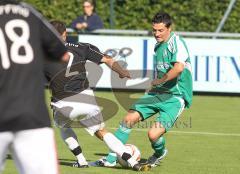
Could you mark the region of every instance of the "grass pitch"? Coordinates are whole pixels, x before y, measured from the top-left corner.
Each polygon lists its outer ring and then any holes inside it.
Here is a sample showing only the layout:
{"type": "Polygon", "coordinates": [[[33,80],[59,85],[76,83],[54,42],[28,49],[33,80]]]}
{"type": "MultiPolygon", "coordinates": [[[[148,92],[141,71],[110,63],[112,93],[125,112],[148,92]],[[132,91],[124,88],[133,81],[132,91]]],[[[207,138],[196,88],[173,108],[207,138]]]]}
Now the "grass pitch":
{"type": "MultiPolygon", "coordinates": [[[[174,128],[166,134],[166,146],[170,152],[162,162],[161,165],[146,173],[155,174],[159,173],[164,174],[239,174],[240,170],[240,97],[234,97],[200,96],[194,96],[192,107],[181,115],[174,128]]],[[[69,167],[75,161],[74,157],[60,138],[59,129],[55,128],[60,168],[61,174],[78,174],[82,173],[87,174],[101,174],[112,173],[116,174],[129,173],[137,173],[129,169],[122,169],[119,165],[114,168],[91,167],[84,169],[69,167]]],[[[83,128],[75,128],[77,134],[85,156],[90,161],[94,161],[107,154],[108,150],[104,143],[94,137],[91,137],[83,128]]],[[[136,125],[132,132],[128,143],[135,144],[140,150],[143,159],[147,159],[153,152],[147,137],[147,131],[149,127],[154,119],[149,119],[147,122],[136,125]]],[[[117,128],[119,123],[127,111],[120,106],[117,110],[113,117],[106,121],[106,126],[112,133],[117,128]]],[[[8,156],[3,174],[13,174],[17,173],[13,160],[8,156]]],[[[118,102],[111,92],[96,92],[97,96],[116,102],[118,102]]],[[[142,94],[138,93],[133,96],[139,96],[142,94]]],[[[111,109],[110,105],[107,109],[111,109]]],[[[49,98],[47,100],[49,104],[49,98]]]]}

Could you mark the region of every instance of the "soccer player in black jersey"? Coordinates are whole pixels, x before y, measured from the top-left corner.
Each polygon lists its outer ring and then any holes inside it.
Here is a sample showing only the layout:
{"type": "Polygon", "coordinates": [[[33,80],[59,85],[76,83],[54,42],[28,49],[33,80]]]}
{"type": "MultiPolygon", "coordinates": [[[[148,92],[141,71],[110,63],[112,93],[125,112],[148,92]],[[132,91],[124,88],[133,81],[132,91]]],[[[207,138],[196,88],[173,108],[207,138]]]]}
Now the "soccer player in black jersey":
{"type": "MultiPolygon", "coordinates": [[[[62,137],[69,148],[78,159],[78,162],[73,166],[80,167],[87,167],[88,164],[83,156],[81,147],[79,145],[76,134],[74,132],[71,128],[71,121],[78,119],[79,123],[84,126],[87,131],[92,135],[97,135],[95,136],[104,141],[111,151],[115,152],[130,164],[134,170],[144,170],[148,169],[148,166],[141,165],[127,153],[124,145],[111,133],[105,129],[101,112],[96,102],[93,91],[89,87],[89,83],[86,74],[85,64],[87,60],[91,61],[97,64],[104,63],[114,71],[119,74],[119,78],[130,78],[129,72],[121,68],[121,66],[110,57],[101,53],[97,47],[87,43],[79,43],[75,44],[71,43],[66,43],[70,57],[69,61],[66,65],[46,62],[45,71],[46,76],[50,82],[49,86],[52,92],[53,98],[51,105],[53,106],[55,123],[60,127],[62,137]]],[[[66,28],[63,22],[57,21],[52,21],[51,23],[57,30],[61,34],[64,41],[66,40],[66,28]]]]}
{"type": "Polygon", "coordinates": [[[43,59],[46,58],[57,61],[63,60],[68,61],[68,57],[67,50],[59,35],[56,31],[37,11],[27,4],[11,0],[1,0],[0,3],[0,99],[0,174],[4,167],[4,163],[9,149],[18,169],[21,174],[58,174],[58,168],[55,148],[54,135],[50,122],[49,116],[45,105],[44,92],[43,59]]]}

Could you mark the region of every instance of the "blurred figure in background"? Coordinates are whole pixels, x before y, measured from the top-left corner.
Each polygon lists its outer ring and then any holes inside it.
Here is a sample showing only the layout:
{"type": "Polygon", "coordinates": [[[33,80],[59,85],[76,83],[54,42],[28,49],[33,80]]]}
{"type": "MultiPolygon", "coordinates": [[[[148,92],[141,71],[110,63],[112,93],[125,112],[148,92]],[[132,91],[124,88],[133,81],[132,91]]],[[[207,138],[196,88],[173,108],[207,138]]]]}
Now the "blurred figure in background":
{"type": "Polygon", "coordinates": [[[103,28],[103,23],[101,19],[94,11],[94,4],[92,0],[84,0],[83,4],[84,14],[78,17],[72,22],[71,27],[77,30],[94,31],[92,30],[101,29],[103,28]]]}

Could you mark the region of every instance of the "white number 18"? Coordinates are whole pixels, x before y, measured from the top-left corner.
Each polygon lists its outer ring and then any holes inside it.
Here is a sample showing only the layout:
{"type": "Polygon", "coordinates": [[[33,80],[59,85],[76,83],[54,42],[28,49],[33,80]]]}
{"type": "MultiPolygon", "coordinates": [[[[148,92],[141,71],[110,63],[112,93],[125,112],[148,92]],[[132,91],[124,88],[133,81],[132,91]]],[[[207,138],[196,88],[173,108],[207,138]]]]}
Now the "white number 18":
{"type": "Polygon", "coordinates": [[[33,50],[31,46],[28,41],[29,39],[30,34],[29,27],[28,23],[23,20],[17,19],[10,21],[6,23],[5,27],[5,31],[6,35],[12,43],[10,47],[10,58],[9,57],[8,52],[6,40],[3,32],[1,28],[0,29],[0,56],[2,60],[2,65],[4,69],[9,69],[10,65],[10,59],[11,59],[14,63],[21,64],[26,64],[30,63],[33,59],[34,55],[33,54],[33,50]],[[15,31],[14,28],[19,28],[21,29],[21,33],[20,37],[15,31]],[[23,55],[19,55],[20,48],[24,48],[25,54],[23,55]]]}

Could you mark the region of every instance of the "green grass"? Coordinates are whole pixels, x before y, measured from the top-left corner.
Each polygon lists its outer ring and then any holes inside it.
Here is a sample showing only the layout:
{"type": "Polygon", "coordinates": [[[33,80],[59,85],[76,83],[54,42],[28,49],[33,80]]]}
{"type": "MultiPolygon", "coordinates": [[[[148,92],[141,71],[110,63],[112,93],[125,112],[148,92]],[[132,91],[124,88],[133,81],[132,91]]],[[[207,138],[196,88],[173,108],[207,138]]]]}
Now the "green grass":
{"type": "MultiPolygon", "coordinates": [[[[239,174],[240,168],[240,97],[227,97],[205,96],[194,96],[193,104],[191,109],[184,111],[174,128],[166,134],[166,144],[169,151],[168,155],[159,166],[146,173],[177,174],[239,174]],[[208,134],[210,133],[219,133],[217,134],[208,134]]],[[[92,167],[85,169],[81,169],[69,167],[68,164],[70,164],[76,159],[68,150],[59,135],[59,131],[55,128],[60,165],[60,170],[62,174],[77,174],[81,173],[88,174],[101,174],[112,173],[116,174],[129,173],[137,173],[131,170],[123,169],[121,167],[111,168],[92,167]]],[[[84,129],[75,129],[86,157],[90,161],[95,161],[108,152],[108,150],[104,143],[94,137],[92,137],[86,133],[84,129]]],[[[142,158],[146,159],[152,152],[147,136],[147,125],[143,122],[132,131],[129,142],[136,145],[141,150],[142,158]]],[[[117,114],[106,122],[106,127],[112,132],[118,127],[118,123],[123,117],[126,112],[122,107],[119,107],[117,114]]],[[[17,173],[14,163],[11,159],[7,159],[4,174],[13,174],[17,173]]],[[[97,92],[96,95],[116,102],[116,100],[110,92],[97,92]]],[[[154,119],[151,119],[147,121],[149,123],[154,119]]],[[[110,109],[113,107],[109,106],[106,108],[110,109]]],[[[124,104],[130,104],[126,101],[124,104]]]]}

